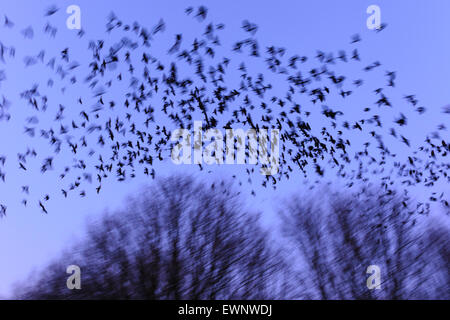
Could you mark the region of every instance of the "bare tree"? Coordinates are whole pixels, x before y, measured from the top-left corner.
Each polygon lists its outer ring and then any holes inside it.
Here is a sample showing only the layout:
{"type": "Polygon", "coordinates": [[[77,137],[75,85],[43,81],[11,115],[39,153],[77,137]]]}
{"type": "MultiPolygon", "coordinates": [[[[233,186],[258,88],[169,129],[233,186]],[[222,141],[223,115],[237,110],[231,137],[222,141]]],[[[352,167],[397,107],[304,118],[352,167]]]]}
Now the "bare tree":
{"type": "Polygon", "coordinates": [[[435,232],[418,225],[421,217],[412,207],[412,202],[408,203],[395,194],[390,195],[365,188],[354,194],[330,191],[327,187],[310,200],[306,201],[299,197],[293,199],[282,208],[280,212],[284,220],[284,232],[293,243],[300,255],[301,274],[306,284],[304,287],[311,298],[326,299],[375,299],[448,298],[449,278],[448,267],[448,230],[442,226],[434,226],[441,231],[435,232]],[[381,270],[381,290],[374,289],[369,290],[365,282],[369,276],[366,272],[369,265],[377,265],[381,270]]]}

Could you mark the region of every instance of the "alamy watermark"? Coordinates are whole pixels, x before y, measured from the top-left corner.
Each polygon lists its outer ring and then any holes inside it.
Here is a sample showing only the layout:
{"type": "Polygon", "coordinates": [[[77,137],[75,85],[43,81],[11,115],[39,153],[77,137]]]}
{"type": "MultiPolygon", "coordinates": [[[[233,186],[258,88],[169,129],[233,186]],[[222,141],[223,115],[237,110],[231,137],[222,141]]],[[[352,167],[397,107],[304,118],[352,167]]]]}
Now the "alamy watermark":
{"type": "Polygon", "coordinates": [[[242,129],[225,129],[225,136],[220,129],[209,129],[203,132],[202,121],[194,121],[193,134],[190,130],[184,129],[177,129],[172,132],[171,139],[172,142],[179,142],[172,148],[171,155],[172,162],[176,164],[191,164],[200,165],[204,163],[208,165],[217,164],[221,165],[225,164],[229,165],[234,164],[246,164],[246,159],[248,155],[248,164],[258,164],[258,159],[261,166],[260,173],[264,175],[273,175],[279,172],[279,129],[270,129],[270,141],[267,129],[249,129],[245,131],[242,129]],[[204,146],[204,142],[210,142],[210,143],[204,146]]]}
{"type": "Polygon", "coordinates": [[[66,25],[68,29],[73,30],[73,29],[80,30],[81,28],[81,10],[79,6],[77,5],[71,5],[67,7],[66,12],[66,13],[71,15],[66,19],[66,25]]]}

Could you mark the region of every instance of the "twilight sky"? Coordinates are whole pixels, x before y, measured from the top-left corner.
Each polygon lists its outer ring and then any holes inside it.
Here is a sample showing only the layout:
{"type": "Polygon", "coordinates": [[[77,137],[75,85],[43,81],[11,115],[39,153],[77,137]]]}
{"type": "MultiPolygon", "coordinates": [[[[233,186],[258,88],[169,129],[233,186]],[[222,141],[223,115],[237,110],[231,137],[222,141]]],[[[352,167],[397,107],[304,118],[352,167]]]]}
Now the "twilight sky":
{"type": "MultiPolygon", "coordinates": [[[[16,59],[0,65],[0,69],[6,69],[7,80],[1,83],[0,94],[6,96],[12,103],[10,111],[12,118],[10,122],[0,122],[0,155],[7,155],[7,182],[0,184],[0,202],[8,206],[7,216],[0,219],[0,297],[10,295],[13,283],[26,278],[33,271],[42,267],[73,240],[81,237],[87,218],[91,218],[107,209],[113,210],[122,206],[127,196],[151,181],[142,176],[122,184],[112,179],[105,184],[99,196],[91,192],[83,200],[74,195],[66,199],[61,196],[56,175],[41,175],[38,170],[25,175],[17,166],[17,153],[26,151],[28,145],[40,150],[48,146],[38,139],[31,140],[23,134],[24,121],[28,116],[29,107],[24,104],[17,94],[35,82],[46,84],[49,76],[34,67],[24,68],[22,58],[27,55],[35,55],[44,48],[49,56],[58,55],[62,47],[70,47],[72,57],[85,54],[88,40],[105,37],[105,20],[112,10],[122,19],[131,23],[136,20],[150,29],[162,16],[167,24],[167,47],[171,46],[174,33],[188,33],[199,24],[183,14],[186,7],[204,4],[209,8],[208,19],[227,25],[222,37],[232,39],[240,30],[242,20],[247,19],[259,26],[257,37],[261,44],[285,47],[291,54],[298,53],[312,58],[318,50],[329,51],[348,50],[351,36],[358,32],[363,40],[359,47],[365,64],[378,60],[382,63],[382,70],[393,70],[397,72],[395,92],[400,99],[405,94],[415,94],[428,111],[423,117],[411,117],[405,134],[421,143],[427,133],[435,131],[438,124],[443,123],[449,126],[448,115],[441,114],[441,108],[450,103],[450,43],[448,39],[450,32],[450,2],[446,0],[424,1],[417,0],[403,1],[329,0],[253,1],[132,1],[49,1],[1,0],[0,16],[6,15],[16,24],[12,30],[0,26],[0,42],[16,46],[16,59]],[[74,3],[81,8],[81,26],[87,33],[82,41],[77,38],[76,31],[67,29],[65,9],[74,3]],[[381,9],[381,20],[389,26],[379,34],[366,28],[366,7],[376,3],[381,9]],[[55,195],[48,204],[49,214],[44,216],[36,205],[41,190],[55,195]],[[37,198],[30,197],[30,204],[26,209],[21,205],[22,195],[20,187],[28,183],[37,198]],[[41,31],[47,20],[58,29],[56,39],[50,39],[41,31]],[[60,10],[48,19],[43,16],[44,10],[55,2],[60,10]],[[31,25],[34,29],[34,40],[25,39],[19,32],[31,25]]],[[[264,212],[270,221],[277,200],[287,196],[293,188],[303,185],[300,178],[286,181],[275,191],[257,188],[257,197],[248,197],[248,205],[264,212]]],[[[242,169],[235,166],[214,169],[213,174],[199,173],[195,166],[180,167],[168,162],[157,166],[157,175],[163,176],[175,172],[189,172],[206,179],[228,177],[232,174],[243,174],[242,169]]],[[[373,104],[373,98],[361,95],[354,99],[355,108],[373,104]]],[[[448,131],[441,131],[443,140],[449,141],[448,131]]],[[[91,93],[87,91],[72,93],[77,96],[91,93]]],[[[440,186],[438,190],[448,190],[448,186],[440,186]]],[[[415,191],[418,198],[423,191],[419,189],[415,191]]],[[[244,184],[247,193],[252,189],[244,184]]],[[[399,112],[392,112],[390,116],[397,116],[399,112]]],[[[384,85],[384,77],[378,82],[384,85]]]]}

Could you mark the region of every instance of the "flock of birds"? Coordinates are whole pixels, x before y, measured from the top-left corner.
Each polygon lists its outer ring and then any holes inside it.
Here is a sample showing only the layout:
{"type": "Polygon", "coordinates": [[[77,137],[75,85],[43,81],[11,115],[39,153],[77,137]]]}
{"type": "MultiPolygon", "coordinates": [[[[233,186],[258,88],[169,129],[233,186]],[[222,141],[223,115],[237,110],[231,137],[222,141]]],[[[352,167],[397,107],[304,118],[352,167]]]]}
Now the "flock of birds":
{"type": "MultiPolygon", "coordinates": [[[[161,19],[151,30],[136,22],[128,25],[112,13],[107,19],[105,40],[88,41],[90,61],[81,64],[72,57],[70,48],[61,48],[57,55],[49,58],[44,50],[23,59],[24,66],[32,68],[38,64],[44,65],[54,75],[47,82],[36,84],[20,93],[20,99],[30,107],[30,115],[26,121],[23,133],[33,138],[46,140],[53,151],[49,156],[30,146],[17,155],[17,168],[27,172],[30,161],[41,161],[40,169],[42,174],[55,169],[59,154],[72,154],[74,164],[64,163],[59,176],[62,182],[61,195],[65,197],[72,193],[86,197],[85,183],[95,183],[96,193],[101,192],[102,184],[109,176],[124,181],[142,174],[155,178],[155,162],[168,161],[174,143],[170,140],[172,128],[192,129],[194,120],[203,120],[204,129],[245,127],[255,129],[278,129],[280,133],[280,166],[278,175],[262,177],[262,186],[275,188],[282,179],[316,176],[315,183],[332,171],[350,187],[357,181],[380,181],[387,195],[394,193],[396,181],[405,186],[405,206],[409,205],[407,195],[408,186],[417,185],[432,187],[441,179],[450,182],[448,157],[450,146],[436,131],[425,138],[423,145],[415,149],[401,129],[409,124],[405,113],[387,124],[381,116],[396,110],[386,91],[395,87],[396,73],[390,70],[385,73],[386,83],[373,89],[373,106],[359,110],[363,116],[354,121],[355,107],[328,107],[328,101],[340,99],[342,106],[360,88],[365,86],[365,79],[352,79],[333,70],[336,65],[352,64],[367,74],[380,69],[381,63],[377,61],[364,66],[358,47],[361,38],[357,35],[352,37],[348,49],[336,53],[317,51],[317,56],[289,55],[287,49],[273,46],[262,47],[256,36],[259,26],[248,21],[242,23],[244,38],[235,42],[229,50],[222,45],[220,35],[225,28],[225,24],[208,22],[208,9],[202,6],[186,8],[185,13],[199,22],[204,32],[187,43],[183,34],[177,34],[160,59],[154,55],[153,46],[158,46],[157,37],[166,30],[166,23],[161,19]],[[86,88],[76,101],[52,104],[50,95],[45,92],[60,84],[61,94],[80,83],[86,88]],[[410,151],[405,159],[392,152],[385,140],[387,136],[397,140],[410,151]],[[51,114],[54,124],[50,127],[38,127],[44,114],[51,114]],[[350,142],[356,136],[365,140],[359,149],[350,142]],[[92,97],[85,97],[88,89],[92,97]]],[[[16,48],[0,43],[0,63],[5,64],[16,56],[16,48]]],[[[0,120],[11,120],[11,100],[4,96],[0,100],[0,120]]],[[[411,112],[421,115],[426,112],[414,95],[404,95],[411,112]]],[[[0,151],[0,181],[6,182],[5,162],[9,161],[0,151]]],[[[432,192],[428,200],[448,205],[443,193],[432,192]]],[[[56,36],[57,28],[47,22],[42,30],[52,38],[56,36]]],[[[46,204],[50,197],[45,191],[38,204],[43,213],[47,213],[46,204]]],[[[34,28],[29,27],[20,31],[25,40],[34,38],[34,28]]],[[[20,191],[24,194],[23,205],[27,205],[31,187],[25,184],[20,191]]],[[[430,208],[427,200],[411,209],[424,213],[430,208]]],[[[15,29],[14,23],[5,15],[3,28],[15,29]]],[[[255,167],[247,167],[248,182],[252,182],[255,167]]],[[[44,15],[49,18],[59,10],[53,5],[44,15]]],[[[0,84],[7,79],[7,70],[0,70],[0,84]]],[[[7,204],[0,204],[0,216],[6,214],[7,204]]],[[[86,32],[78,30],[79,41],[83,42],[86,32]]],[[[450,115],[450,107],[445,107],[442,113],[450,115]]],[[[447,130],[442,123],[437,130],[447,130]]],[[[201,171],[205,165],[198,165],[201,171]]]]}

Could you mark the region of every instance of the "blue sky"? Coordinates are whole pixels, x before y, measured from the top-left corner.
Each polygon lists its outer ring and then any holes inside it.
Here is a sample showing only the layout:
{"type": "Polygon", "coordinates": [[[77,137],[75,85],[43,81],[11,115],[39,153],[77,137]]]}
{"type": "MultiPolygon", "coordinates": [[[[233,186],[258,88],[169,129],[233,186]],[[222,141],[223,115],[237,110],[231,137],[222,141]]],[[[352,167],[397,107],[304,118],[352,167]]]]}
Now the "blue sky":
{"type": "MultiPolygon", "coordinates": [[[[174,33],[194,31],[198,24],[182,12],[188,6],[206,5],[209,9],[208,20],[224,23],[227,28],[222,37],[232,39],[239,33],[242,20],[247,19],[259,26],[257,37],[262,44],[286,47],[292,54],[297,53],[311,57],[319,50],[328,51],[348,50],[351,35],[359,33],[363,39],[359,47],[365,62],[381,61],[383,70],[393,70],[397,72],[395,93],[401,98],[403,94],[415,94],[429,112],[422,117],[412,117],[406,133],[421,142],[427,133],[434,131],[437,124],[449,122],[441,112],[441,107],[450,103],[450,45],[448,38],[450,31],[450,2],[445,0],[425,1],[349,1],[318,0],[312,1],[216,1],[212,2],[188,1],[58,1],[59,12],[49,19],[43,18],[43,12],[53,1],[4,0],[0,6],[0,15],[6,14],[16,25],[11,30],[0,27],[0,41],[16,46],[17,56],[37,54],[44,46],[49,55],[57,55],[63,47],[71,47],[71,56],[84,55],[88,39],[104,37],[104,24],[109,13],[113,11],[122,19],[130,22],[137,21],[151,28],[162,16],[167,24],[168,39],[172,41],[174,33]],[[81,9],[81,23],[87,34],[82,42],[76,36],[76,31],[66,29],[66,7],[76,3],[81,9]],[[366,7],[376,3],[381,9],[381,20],[389,26],[379,34],[366,28],[366,7]],[[53,41],[41,33],[47,19],[58,29],[57,37],[53,41]],[[30,25],[35,28],[34,40],[24,40],[19,31],[30,25]]],[[[28,183],[34,191],[47,190],[58,192],[54,177],[30,173],[25,176],[16,167],[16,153],[25,151],[27,145],[33,145],[38,149],[45,148],[44,144],[31,143],[23,136],[23,120],[29,115],[26,107],[17,94],[29,83],[47,81],[47,76],[32,67],[25,69],[20,58],[6,66],[0,65],[7,70],[8,79],[0,88],[0,95],[4,94],[12,102],[11,111],[13,117],[9,123],[0,122],[0,155],[7,155],[9,168],[7,182],[0,185],[0,203],[8,204],[8,216],[0,220],[0,295],[9,295],[14,282],[24,279],[33,270],[42,266],[75,239],[82,236],[86,219],[94,217],[108,208],[112,210],[122,206],[127,195],[136,191],[149,180],[142,177],[124,183],[110,182],[104,185],[101,195],[91,194],[84,199],[74,196],[64,199],[60,196],[54,196],[48,206],[50,214],[44,216],[34,204],[25,209],[21,204],[20,186],[28,183]]],[[[300,179],[283,183],[277,191],[259,190],[256,198],[248,197],[249,206],[262,210],[269,217],[272,213],[276,201],[286,196],[292,188],[302,184],[300,179]]],[[[169,162],[160,165],[157,171],[160,176],[179,171],[197,173],[195,168],[178,167],[169,162]]],[[[213,177],[227,177],[234,170],[239,173],[240,168],[215,168],[213,177]]],[[[354,103],[356,109],[362,104],[373,105],[373,98],[360,95],[354,103]]],[[[204,179],[210,179],[212,175],[202,174],[204,179]]],[[[441,134],[448,140],[448,130],[441,134]]],[[[81,96],[88,92],[75,92],[81,96]]]]}

